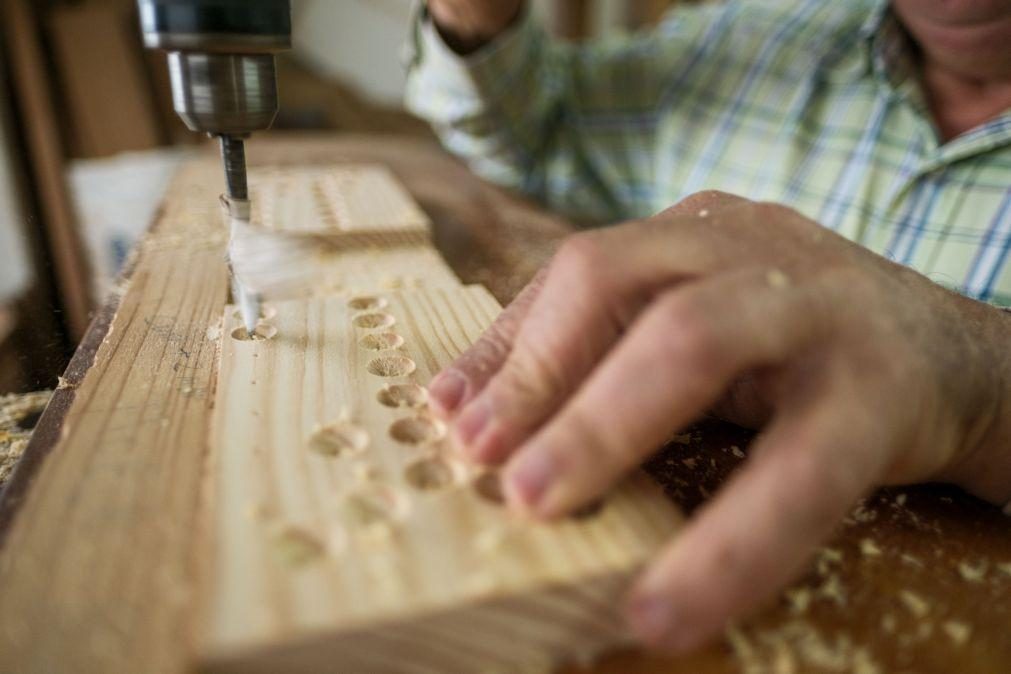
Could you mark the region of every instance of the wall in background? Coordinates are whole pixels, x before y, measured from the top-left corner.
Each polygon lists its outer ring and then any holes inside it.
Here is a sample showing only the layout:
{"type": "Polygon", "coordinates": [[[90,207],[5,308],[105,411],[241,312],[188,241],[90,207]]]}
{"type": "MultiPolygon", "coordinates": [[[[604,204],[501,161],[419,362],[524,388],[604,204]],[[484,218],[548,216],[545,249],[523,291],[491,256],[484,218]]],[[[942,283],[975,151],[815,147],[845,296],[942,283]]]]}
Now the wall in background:
{"type": "MultiPolygon", "coordinates": [[[[404,47],[407,39],[413,2],[406,0],[293,0],[293,38],[297,55],[322,74],[348,82],[373,99],[386,104],[397,105],[401,102],[404,82],[404,47]]],[[[625,0],[595,0],[593,9],[592,24],[594,32],[605,32],[620,26],[625,16],[625,0]]],[[[549,13],[552,0],[533,0],[535,10],[544,17],[549,13]]]]}
{"type": "Polygon", "coordinates": [[[31,279],[28,252],[24,238],[25,224],[19,197],[18,187],[13,170],[12,154],[13,146],[10,136],[10,127],[8,118],[10,101],[6,99],[4,92],[0,89],[0,252],[0,305],[18,297],[26,291],[31,279]]]}

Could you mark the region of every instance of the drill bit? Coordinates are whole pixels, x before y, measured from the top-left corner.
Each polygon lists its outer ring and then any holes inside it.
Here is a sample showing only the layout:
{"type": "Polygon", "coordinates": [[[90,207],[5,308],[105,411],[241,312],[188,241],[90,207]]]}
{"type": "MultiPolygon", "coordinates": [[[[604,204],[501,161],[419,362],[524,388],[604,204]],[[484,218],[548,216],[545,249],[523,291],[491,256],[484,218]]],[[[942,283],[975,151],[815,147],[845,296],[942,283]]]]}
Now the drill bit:
{"type": "MultiPolygon", "coordinates": [[[[248,187],[247,182],[244,143],[241,138],[225,134],[220,136],[221,152],[224,168],[232,232],[234,237],[237,228],[249,222],[248,187]]],[[[237,276],[232,272],[232,292],[249,337],[253,336],[260,314],[261,299],[258,293],[247,290],[237,276]]]]}

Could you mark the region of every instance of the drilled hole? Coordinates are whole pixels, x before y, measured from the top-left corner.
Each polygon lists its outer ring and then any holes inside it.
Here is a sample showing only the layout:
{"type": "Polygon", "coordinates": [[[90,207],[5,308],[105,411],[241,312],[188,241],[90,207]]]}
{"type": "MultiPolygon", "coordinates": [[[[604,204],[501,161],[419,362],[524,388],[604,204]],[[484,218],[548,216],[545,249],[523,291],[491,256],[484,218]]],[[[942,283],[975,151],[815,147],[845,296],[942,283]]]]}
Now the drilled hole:
{"type": "Polygon", "coordinates": [[[396,333],[389,332],[385,333],[376,333],[364,335],[359,341],[359,345],[363,348],[376,351],[389,350],[398,348],[404,344],[404,338],[396,333]]]}
{"type": "Polygon", "coordinates": [[[348,301],[348,307],[357,311],[376,311],[384,308],[389,304],[384,298],[371,296],[361,296],[353,298],[348,301]]]}
{"type": "Polygon", "coordinates": [[[431,491],[443,489],[453,484],[455,477],[452,467],[444,460],[437,458],[430,458],[417,461],[409,465],[405,471],[405,481],[418,490],[431,491]]]}
{"type": "Polygon", "coordinates": [[[390,427],[390,435],[397,441],[405,444],[418,445],[433,442],[443,437],[445,433],[445,427],[442,423],[427,417],[413,417],[396,420],[390,427]]]}
{"type": "Polygon", "coordinates": [[[392,355],[388,356],[382,356],[374,359],[368,363],[367,368],[369,372],[375,375],[383,377],[396,377],[411,374],[416,368],[414,361],[407,357],[398,355],[392,355]]]}
{"type": "Polygon", "coordinates": [[[363,429],[353,424],[347,423],[338,423],[317,430],[311,437],[309,443],[309,449],[324,456],[338,456],[362,451],[367,447],[369,440],[368,433],[363,429]]]}
{"type": "Polygon", "coordinates": [[[416,384],[389,384],[378,392],[377,399],[383,405],[395,408],[400,407],[421,408],[427,404],[428,396],[427,390],[416,384]]]}
{"type": "Polygon", "coordinates": [[[406,511],[406,504],[393,490],[383,487],[378,487],[373,489],[365,490],[349,495],[344,503],[344,510],[352,526],[361,528],[391,523],[403,517],[406,511]]]}
{"type": "Polygon", "coordinates": [[[352,323],[357,327],[368,329],[388,328],[395,324],[395,320],[393,316],[384,312],[376,312],[372,313],[366,313],[355,316],[352,323]]]}
{"type": "Polygon", "coordinates": [[[473,487],[476,493],[483,499],[491,503],[499,505],[504,503],[505,499],[500,477],[497,472],[486,472],[479,476],[473,483],[473,487]]]}
{"type": "Polygon", "coordinates": [[[231,334],[232,338],[238,341],[262,341],[267,340],[275,336],[279,330],[274,326],[260,323],[256,327],[251,336],[247,331],[245,327],[241,326],[233,330],[231,334]]]}

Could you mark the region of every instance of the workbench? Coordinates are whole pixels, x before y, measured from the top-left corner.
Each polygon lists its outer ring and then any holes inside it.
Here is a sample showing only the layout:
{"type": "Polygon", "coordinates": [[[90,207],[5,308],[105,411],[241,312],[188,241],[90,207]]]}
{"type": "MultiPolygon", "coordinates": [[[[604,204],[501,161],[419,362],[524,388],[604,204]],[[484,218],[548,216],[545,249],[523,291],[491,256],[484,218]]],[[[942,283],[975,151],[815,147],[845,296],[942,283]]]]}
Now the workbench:
{"type": "MultiPolygon", "coordinates": [[[[130,261],[114,293],[96,314],[0,502],[0,672],[119,672],[176,673],[188,670],[193,633],[195,551],[207,534],[201,487],[216,363],[206,332],[228,300],[223,236],[208,234],[207,223],[217,220],[217,184],[204,180],[213,156],[182,169],[148,235],[130,261]],[[142,404],[120,405],[121,394],[132,386],[143,391],[142,404]],[[154,364],[154,377],[132,371],[139,357],[154,364]]],[[[723,642],[678,661],[628,650],[567,671],[623,674],[673,672],[952,672],[989,674],[1011,670],[1011,517],[949,486],[926,485],[882,490],[863,500],[815,555],[806,574],[756,617],[730,629],[723,642]]],[[[389,166],[433,221],[435,244],[464,282],[485,284],[502,303],[513,297],[572,228],[565,220],[477,179],[429,140],[403,138],[307,136],[258,138],[249,146],[250,164],[372,162],[389,166]]],[[[688,514],[703,504],[746,455],[749,432],[709,419],[673,439],[646,467],[688,514]]]]}

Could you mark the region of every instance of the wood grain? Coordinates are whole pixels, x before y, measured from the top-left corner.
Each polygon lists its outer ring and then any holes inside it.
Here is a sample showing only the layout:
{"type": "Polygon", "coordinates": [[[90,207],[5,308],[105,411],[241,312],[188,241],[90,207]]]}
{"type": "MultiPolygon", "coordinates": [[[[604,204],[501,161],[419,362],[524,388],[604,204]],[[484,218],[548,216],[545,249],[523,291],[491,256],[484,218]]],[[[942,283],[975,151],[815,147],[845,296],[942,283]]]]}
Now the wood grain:
{"type": "Polygon", "coordinates": [[[210,602],[202,649],[211,671],[453,672],[546,670],[553,664],[589,656],[623,641],[624,631],[617,609],[625,583],[678,527],[677,511],[647,479],[635,478],[611,495],[597,512],[550,525],[519,520],[486,494],[494,473],[481,473],[459,460],[446,439],[446,428],[426,411],[424,384],[480,335],[500,309],[485,289],[475,286],[274,303],[260,327],[271,337],[258,341],[233,339],[230,333],[242,334],[233,309],[227,309],[212,439],[215,560],[206,592],[210,602]]]}
{"type": "Polygon", "coordinates": [[[298,167],[282,166],[256,167],[250,174],[251,219],[253,223],[271,229],[309,234],[338,236],[344,234],[429,235],[430,221],[386,168],[375,165],[331,165],[298,167]]]}
{"type": "MultiPolygon", "coordinates": [[[[160,243],[143,251],[123,291],[110,327],[83,378],[67,381],[74,390],[57,390],[56,401],[69,394],[72,401],[49,455],[27,482],[19,465],[9,488],[22,495],[17,515],[7,530],[0,559],[0,672],[49,672],[178,671],[179,645],[186,635],[183,613],[190,600],[191,546],[196,528],[217,345],[206,338],[207,327],[217,321],[227,296],[226,272],[222,263],[224,243],[213,184],[201,179],[208,167],[197,165],[181,172],[170,191],[186,208],[170,208],[150,239],[160,243]],[[181,235],[195,227],[205,233],[201,239],[181,235]]],[[[30,444],[29,467],[38,460],[30,444]]],[[[49,431],[40,426],[40,443],[49,431]]]]}

